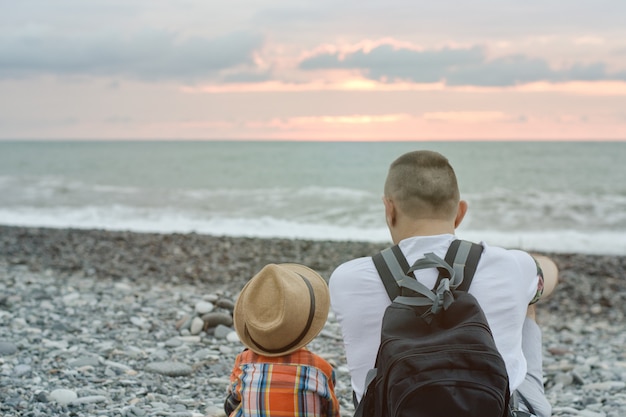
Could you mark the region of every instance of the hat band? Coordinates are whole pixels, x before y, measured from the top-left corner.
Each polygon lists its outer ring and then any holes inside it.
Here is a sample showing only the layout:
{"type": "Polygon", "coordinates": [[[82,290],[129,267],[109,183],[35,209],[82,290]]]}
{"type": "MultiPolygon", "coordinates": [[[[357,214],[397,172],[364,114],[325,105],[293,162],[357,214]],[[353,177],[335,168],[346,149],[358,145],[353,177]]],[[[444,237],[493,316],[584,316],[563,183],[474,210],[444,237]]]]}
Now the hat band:
{"type": "Polygon", "coordinates": [[[310,301],[310,308],[309,315],[306,326],[298,337],[292,342],[288,345],[277,349],[269,349],[264,347],[253,339],[251,335],[246,331],[251,341],[255,344],[257,348],[271,354],[283,352],[288,350],[292,348],[298,344],[305,337],[309,330],[311,326],[314,317],[315,309],[315,300],[314,291],[312,286],[309,280],[300,274],[296,272],[304,281],[309,291],[310,301]]]}

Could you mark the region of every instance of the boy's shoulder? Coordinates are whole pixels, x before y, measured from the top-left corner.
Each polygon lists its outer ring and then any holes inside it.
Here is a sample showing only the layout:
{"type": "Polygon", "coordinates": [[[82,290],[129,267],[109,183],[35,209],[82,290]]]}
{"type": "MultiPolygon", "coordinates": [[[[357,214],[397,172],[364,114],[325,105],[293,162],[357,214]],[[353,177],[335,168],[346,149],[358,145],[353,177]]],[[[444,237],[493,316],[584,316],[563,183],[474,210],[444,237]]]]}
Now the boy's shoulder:
{"type": "Polygon", "coordinates": [[[241,362],[275,363],[292,364],[307,364],[319,361],[327,362],[322,357],[303,347],[295,351],[285,355],[275,356],[266,356],[258,354],[249,349],[242,351],[238,356],[241,362]]]}
{"type": "Polygon", "coordinates": [[[280,356],[274,356],[272,357],[260,355],[248,349],[245,350],[238,355],[237,360],[237,365],[251,364],[255,363],[259,364],[263,363],[277,365],[311,366],[319,369],[329,375],[331,374],[333,369],[329,362],[320,356],[305,348],[301,348],[289,354],[280,356]]]}

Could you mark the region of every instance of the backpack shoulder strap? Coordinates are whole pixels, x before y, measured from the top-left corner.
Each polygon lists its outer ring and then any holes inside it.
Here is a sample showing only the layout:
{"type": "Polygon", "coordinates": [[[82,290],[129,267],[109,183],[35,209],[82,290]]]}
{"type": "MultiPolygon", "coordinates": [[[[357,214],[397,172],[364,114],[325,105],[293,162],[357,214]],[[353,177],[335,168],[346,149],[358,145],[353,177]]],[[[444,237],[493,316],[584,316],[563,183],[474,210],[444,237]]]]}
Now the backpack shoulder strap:
{"type": "Polygon", "coordinates": [[[400,288],[398,284],[406,275],[410,267],[398,245],[395,245],[372,256],[372,259],[384,285],[390,300],[393,301],[400,293],[400,288]]]}
{"type": "MultiPolygon", "coordinates": [[[[407,273],[410,267],[398,245],[395,245],[372,256],[373,261],[384,285],[390,300],[393,300],[402,293],[398,284],[405,276],[414,276],[413,272],[407,273]]],[[[467,291],[473,279],[483,249],[482,245],[464,240],[457,239],[452,242],[445,256],[445,260],[455,271],[455,273],[462,277],[462,281],[456,290],[461,291],[467,291]]],[[[438,287],[443,276],[441,273],[434,287],[438,287]]]]}
{"type": "MultiPolygon", "coordinates": [[[[456,289],[458,291],[467,291],[470,286],[483,250],[482,245],[464,240],[457,239],[452,242],[445,257],[445,261],[455,270],[455,274],[460,274],[462,281],[456,289]]],[[[439,285],[439,282],[442,278],[441,273],[437,282],[435,288],[439,285]]]]}

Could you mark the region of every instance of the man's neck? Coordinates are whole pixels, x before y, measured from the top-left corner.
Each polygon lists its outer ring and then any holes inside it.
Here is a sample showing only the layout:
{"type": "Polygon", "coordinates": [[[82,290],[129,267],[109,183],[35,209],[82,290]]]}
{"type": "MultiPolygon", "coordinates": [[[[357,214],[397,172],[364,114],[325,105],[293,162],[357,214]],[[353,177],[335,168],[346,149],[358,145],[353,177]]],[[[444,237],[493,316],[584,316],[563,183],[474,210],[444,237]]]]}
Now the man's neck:
{"type": "Polygon", "coordinates": [[[392,239],[395,245],[406,238],[421,236],[431,236],[445,234],[454,234],[455,230],[454,223],[448,220],[434,219],[420,219],[418,220],[413,220],[404,224],[399,225],[391,230],[392,239]]]}

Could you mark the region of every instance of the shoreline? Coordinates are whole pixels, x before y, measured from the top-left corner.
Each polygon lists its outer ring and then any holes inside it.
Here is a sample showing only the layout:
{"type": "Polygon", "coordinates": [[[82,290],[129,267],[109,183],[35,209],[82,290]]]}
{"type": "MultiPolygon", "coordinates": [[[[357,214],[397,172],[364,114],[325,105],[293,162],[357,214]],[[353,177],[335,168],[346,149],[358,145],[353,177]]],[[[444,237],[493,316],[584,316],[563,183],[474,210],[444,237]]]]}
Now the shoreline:
{"type": "MultiPolygon", "coordinates": [[[[300,263],[314,269],[327,280],[334,269],[343,262],[358,257],[369,256],[386,247],[384,243],[349,241],[326,241],[274,238],[257,238],[218,236],[190,233],[175,233],[169,234],[103,230],[99,229],[73,229],[37,228],[0,225],[0,261],[9,265],[22,265],[34,272],[52,271],[63,274],[77,274],[87,277],[137,280],[148,279],[154,282],[187,283],[202,286],[207,290],[225,290],[236,294],[243,285],[267,263],[300,263]]],[[[552,258],[559,268],[559,285],[550,298],[538,304],[539,311],[546,310],[573,317],[587,316],[594,317],[605,315],[613,319],[622,319],[626,314],[626,256],[538,252],[552,258]]]]}
{"type": "Polygon", "coordinates": [[[267,263],[301,263],[314,269],[326,279],[338,264],[356,257],[370,255],[388,245],[381,243],[347,241],[343,242],[294,239],[218,236],[193,233],[152,233],[90,229],[31,227],[0,225],[0,260],[13,265],[24,265],[35,271],[51,270],[64,273],[80,273],[86,276],[138,279],[145,277],[168,281],[198,283],[222,286],[242,285],[267,263]]]}

